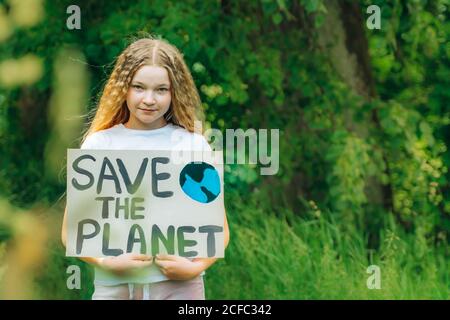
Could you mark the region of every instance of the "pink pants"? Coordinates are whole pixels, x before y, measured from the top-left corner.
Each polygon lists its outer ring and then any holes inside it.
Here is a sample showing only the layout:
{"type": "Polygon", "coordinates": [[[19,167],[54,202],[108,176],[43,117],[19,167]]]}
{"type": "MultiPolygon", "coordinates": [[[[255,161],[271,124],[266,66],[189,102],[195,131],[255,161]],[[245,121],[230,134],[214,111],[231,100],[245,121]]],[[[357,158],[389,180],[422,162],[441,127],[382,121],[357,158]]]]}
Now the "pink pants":
{"type": "Polygon", "coordinates": [[[174,280],[170,280],[146,284],[122,284],[114,286],[95,285],[95,290],[91,300],[205,300],[203,277],[200,276],[191,280],[184,281],[174,280]]]}

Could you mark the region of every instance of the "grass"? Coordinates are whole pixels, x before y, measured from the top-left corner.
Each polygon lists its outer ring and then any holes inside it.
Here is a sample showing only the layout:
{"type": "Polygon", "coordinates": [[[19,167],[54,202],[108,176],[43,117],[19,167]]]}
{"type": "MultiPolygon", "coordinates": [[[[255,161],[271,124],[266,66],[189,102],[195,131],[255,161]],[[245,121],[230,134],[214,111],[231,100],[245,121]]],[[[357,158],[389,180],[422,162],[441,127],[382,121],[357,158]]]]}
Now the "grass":
{"type": "Polygon", "coordinates": [[[448,258],[442,248],[427,247],[417,252],[417,234],[403,234],[397,230],[384,229],[381,233],[381,247],[376,251],[365,249],[365,235],[355,230],[344,232],[341,226],[322,217],[310,220],[304,220],[288,212],[282,214],[283,218],[257,206],[254,202],[252,205],[234,205],[233,209],[228,211],[230,226],[231,240],[226,252],[226,259],[219,262],[207,272],[206,279],[207,298],[212,299],[448,299],[450,284],[448,258]],[[380,266],[381,282],[381,289],[368,289],[367,282],[372,273],[367,273],[367,268],[371,265],[380,266]]]}
{"type": "MultiPolygon", "coordinates": [[[[275,212],[258,204],[258,195],[254,195],[244,203],[239,196],[230,200],[227,212],[230,228],[230,244],[226,251],[226,258],[219,261],[207,271],[205,281],[207,299],[449,299],[449,289],[450,285],[448,252],[446,248],[432,246],[420,232],[407,234],[387,217],[380,234],[380,245],[378,250],[370,250],[366,248],[366,236],[363,231],[342,226],[338,221],[331,219],[332,215],[312,215],[306,219],[288,210],[275,212]],[[370,265],[378,265],[381,273],[381,289],[368,289],[367,280],[372,274],[365,272],[370,265]]],[[[66,258],[58,237],[48,242],[46,263],[40,266],[35,277],[32,297],[38,299],[90,299],[93,291],[93,278],[92,269],[80,260],[73,258],[66,258]],[[66,272],[69,265],[79,265],[81,274],[81,289],[69,290],[65,284],[69,276],[66,272]]],[[[0,253],[0,263],[5,254],[4,245],[0,253]]],[[[60,225],[55,222],[55,229],[60,225]]]]}

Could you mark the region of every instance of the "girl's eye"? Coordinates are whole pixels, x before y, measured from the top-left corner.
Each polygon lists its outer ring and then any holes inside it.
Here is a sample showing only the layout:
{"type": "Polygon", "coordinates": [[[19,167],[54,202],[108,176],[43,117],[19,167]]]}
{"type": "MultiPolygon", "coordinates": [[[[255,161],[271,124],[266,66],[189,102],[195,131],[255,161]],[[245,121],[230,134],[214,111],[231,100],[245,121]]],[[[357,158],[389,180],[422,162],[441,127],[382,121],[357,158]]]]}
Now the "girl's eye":
{"type": "Polygon", "coordinates": [[[166,88],[159,88],[158,91],[163,93],[168,91],[168,89],[166,88]]]}
{"type": "Polygon", "coordinates": [[[138,85],[133,85],[132,87],[138,90],[142,90],[144,88],[142,86],[138,85]]]}

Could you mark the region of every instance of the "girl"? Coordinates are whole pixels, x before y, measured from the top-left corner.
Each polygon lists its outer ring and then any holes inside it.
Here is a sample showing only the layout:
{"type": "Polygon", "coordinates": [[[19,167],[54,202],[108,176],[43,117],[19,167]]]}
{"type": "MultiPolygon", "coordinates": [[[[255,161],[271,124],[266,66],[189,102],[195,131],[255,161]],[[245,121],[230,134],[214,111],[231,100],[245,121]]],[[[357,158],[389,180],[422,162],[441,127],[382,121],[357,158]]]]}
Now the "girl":
{"type": "MultiPolygon", "coordinates": [[[[202,134],[194,133],[194,122],[200,118],[201,101],[193,80],[181,54],[174,46],[163,40],[151,38],[143,38],[129,45],[118,58],[111,75],[104,89],[95,115],[84,137],[81,149],[136,150],[142,149],[169,150],[212,150],[202,134]]],[[[115,257],[97,258],[81,258],[95,267],[95,289],[92,299],[204,299],[203,272],[215,262],[216,258],[198,258],[190,259],[169,255],[159,255],[155,257],[139,254],[123,254],[115,257]]],[[[229,240],[229,234],[227,220],[225,214],[224,229],[225,249],[229,240]]],[[[62,230],[62,243],[66,243],[66,209],[62,230]]]]}

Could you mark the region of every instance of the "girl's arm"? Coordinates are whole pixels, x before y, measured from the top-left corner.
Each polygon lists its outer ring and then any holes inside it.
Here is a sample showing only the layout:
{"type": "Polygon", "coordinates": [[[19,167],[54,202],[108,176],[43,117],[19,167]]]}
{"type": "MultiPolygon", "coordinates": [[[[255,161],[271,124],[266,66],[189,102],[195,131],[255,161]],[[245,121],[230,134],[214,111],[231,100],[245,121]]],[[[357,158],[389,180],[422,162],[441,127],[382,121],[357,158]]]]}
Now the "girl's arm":
{"type": "MultiPolygon", "coordinates": [[[[130,271],[150,266],[153,261],[153,257],[147,255],[139,254],[135,254],[129,253],[127,254],[123,254],[116,257],[94,258],[96,257],[78,257],[83,261],[95,266],[99,267],[117,274],[122,275],[130,271]]],[[[66,248],[67,234],[67,207],[66,207],[63,220],[61,235],[61,239],[64,246],[66,248]]]]}
{"type": "MultiPolygon", "coordinates": [[[[199,266],[200,271],[199,274],[204,271],[217,261],[217,258],[195,258],[194,257],[193,262],[197,263],[199,266]]],[[[229,242],[229,229],[228,225],[226,212],[225,211],[224,228],[224,252],[229,242]]]]}
{"type": "MultiPolygon", "coordinates": [[[[200,275],[204,271],[217,261],[218,258],[194,258],[192,261],[186,258],[173,255],[166,255],[160,254],[155,257],[155,262],[160,268],[162,273],[170,279],[175,280],[187,280],[192,279],[200,275]]],[[[228,247],[229,237],[229,229],[226,215],[225,211],[224,230],[224,248],[228,247]]]]}
{"type": "MultiPolygon", "coordinates": [[[[64,247],[66,247],[67,235],[67,206],[64,213],[61,235],[61,237],[62,243],[64,247]]],[[[85,257],[80,257],[80,259],[86,262],[95,266],[100,266],[101,262],[102,262],[103,258],[85,257]]]]}

